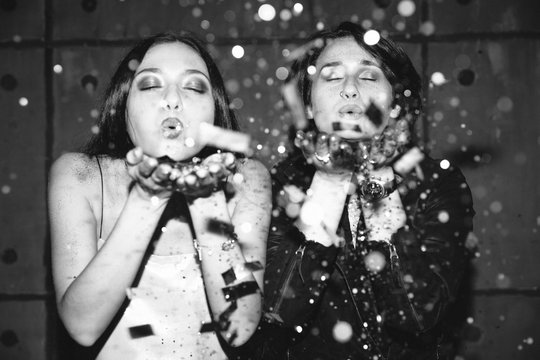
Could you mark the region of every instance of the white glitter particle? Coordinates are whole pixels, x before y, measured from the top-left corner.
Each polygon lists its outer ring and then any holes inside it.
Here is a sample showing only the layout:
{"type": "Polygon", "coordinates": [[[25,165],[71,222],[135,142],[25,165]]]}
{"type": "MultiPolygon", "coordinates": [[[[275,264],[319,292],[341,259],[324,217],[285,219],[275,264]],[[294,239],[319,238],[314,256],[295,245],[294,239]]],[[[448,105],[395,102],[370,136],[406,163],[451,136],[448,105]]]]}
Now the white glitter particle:
{"type": "Polygon", "coordinates": [[[303,5],[300,3],[295,3],[293,7],[293,12],[296,16],[302,13],[303,9],[303,5]]]}
{"type": "Polygon", "coordinates": [[[282,9],[280,13],[280,19],[283,21],[289,21],[292,17],[292,13],[291,11],[287,9],[282,9]]]}
{"type": "Polygon", "coordinates": [[[238,59],[242,58],[244,56],[245,52],[243,47],[239,45],[235,45],[232,49],[231,52],[234,57],[238,59]]]}
{"type": "Polygon", "coordinates": [[[445,84],[447,81],[443,73],[439,72],[434,72],[431,77],[431,83],[436,86],[439,86],[445,84]]]}
{"type": "Polygon", "coordinates": [[[379,272],[384,268],[386,264],[386,260],[384,256],[381,252],[375,251],[371,252],[365,256],[364,261],[366,268],[370,271],[375,273],[379,272]]]}
{"type": "Polygon", "coordinates": [[[244,233],[250,233],[252,230],[252,224],[248,222],[247,222],[240,225],[240,231],[242,231],[244,233]]]}
{"type": "Polygon", "coordinates": [[[422,23],[419,30],[423,35],[428,36],[434,34],[435,30],[435,26],[433,22],[431,21],[427,21],[422,23]]]}
{"type": "Polygon", "coordinates": [[[441,159],[440,165],[441,169],[448,169],[450,166],[450,162],[448,160],[444,159],[442,161],[441,159]]]}
{"type": "Polygon", "coordinates": [[[27,98],[25,97],[21,97],[19,100],[19,105],[24,107],[27,106],[29,102],[27,98]]]}
{"type": "Polygon", "coordinates": [[[310,75],[314,75],[316,72],[316,67],[312,65],[310,65],[307,69],[308,74],[310,75]]]}
{"type": "Polygon", "coordinates": [[[185,142],[186,147],[192,148],[195,144],[195,140],[193,138],[189,137],[187,139],[186,137],[184,144],[185,142]]]}
{"type": "Polygon", "coordinates": [[[343,321],[338,321],[335,325],[333,329],[333,336],[336,341],[342,343],[344,343],[348,342],[351,338],[353,334],[351,325],[347,322],[343,321]]]}
{"type": "Polygon", "coordinates": [[[6,185],[2,186],[1,190],[2,194],[6,194],[5,195],[10,193],[11,191],[11,187],[9,185],[6,185]]]}
{"type": "Polygon", "coordinates": [[[287,68],[283,67],[279,67],[276,71],[275,73],[277,78],[280,80],[285,80],[288,76],[288,72],[287,68]]]}
{"type": "Polygon", "coordinates": [[[237,173],[233,175],[233,181],[235,184],[239,184],[243,183],[244,179],[244,176],[241,174],[239,173],[237,173]]]}
{"type": "Polygon", "coordinates": [[[443,223],[447,223],[448,222],[450,217],[447,211],[440,211],[438,215],[438,218],[439,222],[443,223]]]}
{"type": "Polygon", "coordinates": [[[275,9],[272,5],[268,4],[264,4],[259,7],[258,11],[258,15],[262,21],[270,21],[274,19],[276,15],[276,11],[275,9]]]}
{"type": "Polygon", "coordinates": [[[367,30],[369,31],[365,32],[363,39],[366,44],[369,45],[373,45],[377,44],[380,40],[380,35],[378,31],[374,30],[367,30]]]}
{"type": "Polygon", "coordinates": [[[128,63],[128,67],[131,71],[135,71],[138,67],[140,63],[139,62],[139,61],[135,59],[131,59],[128,63]]]}
{"type": "Polygon", "coordinates": [[[492,213],[499,213],[502,211],[503,207],[502,203],[499,201],[495,201],[490,204],[489,208],[492,213]]]}
{"type": "Polygon", "coordinates": [[[63,72],[63,67],[61,65],[57,64],[53,66],[53,71],[57,74],[59,74],[63,72]]]}
{"type": "Polygon", "coordinates": [[[403,0],[398,4],[397,8],[398,12],[401,16],[406,17],[412,16],[415,12],[416,11],[416,7],[415,3],[411,0],[403,0]]]}

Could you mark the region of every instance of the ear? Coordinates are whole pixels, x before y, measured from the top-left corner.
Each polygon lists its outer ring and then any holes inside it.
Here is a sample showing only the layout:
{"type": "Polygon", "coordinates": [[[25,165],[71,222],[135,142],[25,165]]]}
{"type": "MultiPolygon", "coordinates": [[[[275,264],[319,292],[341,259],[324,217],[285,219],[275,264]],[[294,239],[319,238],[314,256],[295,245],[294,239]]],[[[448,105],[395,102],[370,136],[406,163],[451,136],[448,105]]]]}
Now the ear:
{"type": "Polygon", "coordinates": [[[313,119],[314,117],[313,118],[313,113],[312,109],[310,105],[308,105],[305,107],[306,117],[309,119],[313,119]]]}
{"type": "Polygon", "coordinates": [[[394,119],[398,118],[400,114],[401,109],[400,105],[396,104],[391,110],[389,114],[390,117],[394,119]]]}

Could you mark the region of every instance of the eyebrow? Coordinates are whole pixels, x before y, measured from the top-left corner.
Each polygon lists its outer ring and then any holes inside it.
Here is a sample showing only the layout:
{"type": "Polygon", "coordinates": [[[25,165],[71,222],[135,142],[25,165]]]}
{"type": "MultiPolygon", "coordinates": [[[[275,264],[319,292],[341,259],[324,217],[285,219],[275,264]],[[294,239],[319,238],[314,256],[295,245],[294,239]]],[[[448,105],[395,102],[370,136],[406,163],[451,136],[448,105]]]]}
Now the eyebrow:
{"type": "MultiPolygon", "coordinates": [[[[342,61],[332,61],[334,62],[330,62],[323,65],[320,70],[321,71],[326,68],[339,66],[344,64],[343,63],[342,61]]],[[[382,68],[378,64],[370,60],[364,59],[360,61],[360,64],[366,66],[371,66],[379,68],[382,68]]]]}
{"type": "MultiPolygon", "coordinates": [[[[144,68],[137,72],[134,77],[136,77],[142,73],[147,73],[145,72],[154,73],[160,73],[161,75],[162,71],[158,68],[144,68]]],[[[204,76],[210,83],[210,80],[208,76],[203,72],[199,70],[195,69],[189,69],[184,72],[185,73],[189,75],[190,74],[198,74],[204,76]]]]}

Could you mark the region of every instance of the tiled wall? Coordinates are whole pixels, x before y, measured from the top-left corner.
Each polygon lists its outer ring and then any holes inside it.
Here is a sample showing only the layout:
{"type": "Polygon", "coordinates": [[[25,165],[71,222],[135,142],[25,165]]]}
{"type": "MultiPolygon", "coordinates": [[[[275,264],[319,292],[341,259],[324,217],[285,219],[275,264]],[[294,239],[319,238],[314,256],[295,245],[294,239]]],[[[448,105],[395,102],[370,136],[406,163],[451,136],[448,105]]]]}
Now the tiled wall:
{"type": "Polygon", "coordinates": [[[414,0],[389,0],[274,0],[270,1],[170,0],[92,0],[72,1],[50,0],[0,0],[0,229],[0,359],[58,359],[69,343],[57,325],[51,286],[46,208],[46,181],[49,164],[62,152],[75,150],[91,134],[101,95],[121,55],[140,37],[164,30],[192,29],[208,42],[221,70],[245,131],[252,133],[261,145],[257,156],[270,166],[279,160],[278,146],[286,143],[287,115],[280,100],[276,68],[286,65],[281,51],[295,48],[311,31],[346,20],[358,21],[386,32],[405,47],[425,81],[427,116],[419,126],[420,136],[434,156],[448,158],[462,167],[473,191],[476,211],[475,234],[479,247],[469,325],[463,329],[462,359],[540,359],[540,292],[539,239],[540,165],[537,159],[540,143],[540,20],[540,3],[536,0],[414,0]],[[256,14],[263,2],[276,8],[276,18],[265,23],[256,14]],[[230,55],[233,45],[241,45],[246,53],[239,60],[230,55]],[[429,82],[434,72],[441,72],[446,80],[443,84],[429,82]],[[402,16],[411,9],[411,16],[402,16]]]}

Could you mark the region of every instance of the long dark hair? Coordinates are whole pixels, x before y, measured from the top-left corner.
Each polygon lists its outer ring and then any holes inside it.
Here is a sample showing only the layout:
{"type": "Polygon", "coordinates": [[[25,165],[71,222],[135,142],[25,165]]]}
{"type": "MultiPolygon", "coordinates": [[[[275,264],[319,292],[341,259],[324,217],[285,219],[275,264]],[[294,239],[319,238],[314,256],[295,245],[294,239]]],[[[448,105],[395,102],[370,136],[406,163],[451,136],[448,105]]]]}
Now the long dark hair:
{"type": "Polygon", "coordinates": [[[305,105],[311,105],[311,94],[312,80],[307,70],[309,66],[314,66],[318,58],[331,40],[342,38],[351,37],[365,50],[381,63],[382,69],[384,74],[392,86],[394,98],[392,105],[400,106],[411,127],[419,116],[422,110],[421,80],[410,59],[401,46],[383,36],[375,45],[366,45],[363,39],[366,30],[359,25],[349,22],[343,22],[334,28],[322,30],[311,35],[306,42],[315,44],[308,51],[306,55],[293,62],[288,80],[294,79],[298,81],[298,90],[305,105]]]}
{"type": "MultiPolygon", "coordinates": [[[[232,130],[238,130],[238,123],[234,112],[230,109],[229,101],[219,69],[204,45],[195,35],[186,32],[179,34],[168,32],[163,32],[144,39],[132,48],[122,60],[114,74],[105,93],[98,122],[98,131],[81,150],[88,155],[107,155],[113,158],[124,158],[127,152],[134,147],[127,131],[125,117],[127,100],[136,69],[150,48],[160,44],[180,42],[193,48],[201,57],[208,68],[215,106],[215,114],[214,125],[232,130]]],[[[204,148],[201,153],[209,152],[209,149],[204,148]]]]}

